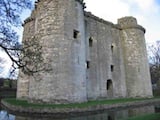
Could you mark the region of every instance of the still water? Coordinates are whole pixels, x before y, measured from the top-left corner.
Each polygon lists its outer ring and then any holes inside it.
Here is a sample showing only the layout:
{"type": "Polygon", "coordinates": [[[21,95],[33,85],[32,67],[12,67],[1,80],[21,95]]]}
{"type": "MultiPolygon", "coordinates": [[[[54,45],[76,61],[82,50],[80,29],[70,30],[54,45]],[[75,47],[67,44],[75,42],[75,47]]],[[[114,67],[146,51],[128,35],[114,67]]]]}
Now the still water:
{"type": "Polygon", "coordinates": [[[98,113],[91,114],[79,115],[73,117],[69,116],[65,118],[55,118],[54,116],[50,116],[48,117],[43,115],[39,116],[33,115],[35,116],[31,115],[24,115],[14,114],[10,114],[6,111],[1,108],[0,109],[0,120],[123,120],[128,118],[131,117],[139,115],[149,114],[159,112],[159,110],[154,108],[156,107],[154,106],[145,106],[141,107],[133,108],[124,109],[114,110],[106,111],[102,111],[98,113]]]}

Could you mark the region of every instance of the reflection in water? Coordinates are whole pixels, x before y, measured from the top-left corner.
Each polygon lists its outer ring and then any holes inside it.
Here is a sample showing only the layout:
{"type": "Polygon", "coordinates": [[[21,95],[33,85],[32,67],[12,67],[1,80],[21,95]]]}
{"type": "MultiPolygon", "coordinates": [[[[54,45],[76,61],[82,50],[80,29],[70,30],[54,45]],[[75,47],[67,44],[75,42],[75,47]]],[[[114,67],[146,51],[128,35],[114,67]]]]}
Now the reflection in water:
{"type": "Polygon", "coordinates": [[[154,113],[155,111],[155,110],[154,106],[147,106],[143,107],[137,108],[132,108],[123,110],[113,111],[109,111],[97,114],[92,114],[83,116],[71,117],[61,119],[57,119],[53,117],[46,118],[40,117],[31,117],[31,115],[29,116],[18,116],[14,117],[13,115],[8,115],[7,112],[1,111],[2,115],[0,115],[0,117],[2,116],[4,116],[4,119],[2,117],[2,119],[0,118],[0,120],[121,120],[125,119],[129,117],[135,116],[136,115],[140,115],[154,113]]]}
{"type": "Polygon", "coordinates": [[[146,107],[141,107],[137,109],[138,108],[135,108],[128,110],[128,114],[130,114],[127,116],[131,116],[131,117],[136,115],[140,115],[147,114],[155,113],[155,107],[153,106],[144,106],[146,107]]]}
{"type": "Polygon", "coordinates": [[[0,120],[15,120],[15,116],[13,115],[8,114],[6,111],[0,111],[0,120]]]}

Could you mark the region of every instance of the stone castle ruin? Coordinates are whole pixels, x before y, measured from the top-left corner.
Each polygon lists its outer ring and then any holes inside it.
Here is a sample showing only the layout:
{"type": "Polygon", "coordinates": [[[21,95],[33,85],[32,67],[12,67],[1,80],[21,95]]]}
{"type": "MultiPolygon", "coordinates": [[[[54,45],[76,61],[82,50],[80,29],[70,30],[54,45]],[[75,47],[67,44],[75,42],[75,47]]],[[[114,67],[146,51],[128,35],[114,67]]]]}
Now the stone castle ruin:
{"type": "Polygon", "coordinates": [[[152,97],[152,92],[147,55],[144,36],[145,30],[142,26],[138,25],[136,19],[132,17],[126,17],[118,19],[118,24],[114,24],[99,18],[84,10],[85,6],[83,0],[38,0],[36,3],[35,8],[32,12],[31,16],[25,20],[24,27],[23,41],[30,39],[34,36],[38,36],[38,41],[42,48],[42,55],[45,61],[52,69],[49,71],[43,71],[30,76],[20,72],[17,91],[17,98],[26,98],[29,102],[64,103],[84,102],[89,100],[104,99],[138,97],[152,97]]]}

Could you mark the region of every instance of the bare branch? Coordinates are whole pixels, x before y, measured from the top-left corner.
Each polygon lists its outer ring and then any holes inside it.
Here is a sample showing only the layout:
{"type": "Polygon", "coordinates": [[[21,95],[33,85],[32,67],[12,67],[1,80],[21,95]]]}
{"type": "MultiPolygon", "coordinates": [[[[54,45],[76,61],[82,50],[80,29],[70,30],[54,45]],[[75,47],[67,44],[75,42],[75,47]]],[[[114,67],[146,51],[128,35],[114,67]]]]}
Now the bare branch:
{"type": "MultiPolygon", "coordinates": [[[[8,56],[12,62],[12,69],[11,74],[12,73],[17,69],[26,67],[24,66],[26,65],[21,63],[22,59],[20,57],[20,53],[22,50],[20,44],[18,42],[18,36],[14,29],[14,27],[21,27],[22,22],[20,18],[20,15],[24,9],[31,9],[32,7],[31,0],[0,0],[0,7],[1,5],[0,14],[0,48],[4,49],[3,50],[8,56]]],[[[1,60],[0,62],[2,62],[1,60]]]]}
{"type": "Polygon", "coordinates": [[[149,48],[149,54],[150,52],[149,57],[150,67],[151,77],[152,81],[158,81],[160,78],[160,42],[156,42],[156,44],[152,45],[151,45],[147,48],[149,48]]]}

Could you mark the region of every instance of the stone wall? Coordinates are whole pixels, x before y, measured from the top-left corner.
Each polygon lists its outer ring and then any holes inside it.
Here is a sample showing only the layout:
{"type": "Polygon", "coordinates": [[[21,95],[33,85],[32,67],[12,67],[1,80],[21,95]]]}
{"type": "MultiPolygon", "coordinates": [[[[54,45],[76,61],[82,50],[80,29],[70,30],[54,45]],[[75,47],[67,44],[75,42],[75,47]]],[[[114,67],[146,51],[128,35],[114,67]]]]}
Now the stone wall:
{"type": "Polygon", "coordinates": [[[111,23],[106,21],[104,21],[97,17],[91,14],[92,13],[85,13],[86,23],[86,33],[87,33],[86,37],[86,41],[90,41],[86,45],[88,50],[87,53],[87,60],[89,63],[89,67],[87,70],[88,74],[87,78],[87,84],[88,98],[90,99],[109,98],[122,97],[126,97],[126,87],[125,83],[124,70],[121,45],[121,40],[119,30],[119,28],[111,23]],[[110,81],[110,83],[108,82],[106,81],[110,81]]]}
{"type": "Polygon", "coordinates": [[[51,102],[58,103],[79,102],[86,101],[86,85],[85,50],[85,44],[84,33],[85,35],[84,26],[84,18],[83,7],[82,1],[68,0],[69,1],[63,0],[59,1],[55,0],[40,0],[36,5],[36,7],[32,14],[32,19],[34,16],[34,20],[29,18],[25,23],[24,34],[23,40],[30,39],[30,36],[34,36],[38,37],[39,43],[42,48],[42,54],[45,64],[49,71],[44,71],[36,73],[31,77],[23,76],[23,73],[20,73],[19,84],[19,89],[17,93],[17,97],[20,98],[24,96],[29,98],[30,102],[51,102]]]}

